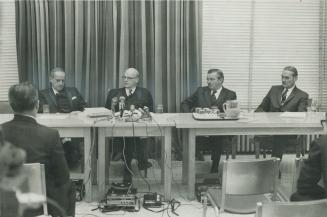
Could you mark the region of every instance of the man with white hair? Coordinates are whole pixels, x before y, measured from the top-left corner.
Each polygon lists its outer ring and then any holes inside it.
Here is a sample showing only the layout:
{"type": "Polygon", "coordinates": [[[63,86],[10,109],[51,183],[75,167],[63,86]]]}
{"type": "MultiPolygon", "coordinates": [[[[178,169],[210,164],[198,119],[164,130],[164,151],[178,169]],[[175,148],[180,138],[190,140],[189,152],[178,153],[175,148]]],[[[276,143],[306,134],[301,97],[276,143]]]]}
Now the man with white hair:
{"type": "MultiPolygon", "coordinates": [[[[108,94],[105,107],[116,111],[121,110],[130,110],[132,105],[132,109],[137,109],[147,107],[151,113],[153,110],[153,100],[151,94],[147,89],[137,86],[139,82],[140,76],[139,72],[134,68],[129,68],[123,73],[122,78],[124,87],[110,90],[108,94]],[[124,102],[123,108],[119,108],[119,104],[121,106],[123,105],[119,103],[114,103],[119,100],[124,102]]],[[[144,151],[144,145],[139,138],[131,138],[125,138],[123,146],[125,146],[125,149],[123,153],[123,160],[126,161],[123,182],[128,183],[132,182],[131,167],[131,162],[133,157],[134,149],[135,149],[138,162],[138,168],[141,170],[151,167],[153,165],[147,161],[147,157],[144,151]]]]}

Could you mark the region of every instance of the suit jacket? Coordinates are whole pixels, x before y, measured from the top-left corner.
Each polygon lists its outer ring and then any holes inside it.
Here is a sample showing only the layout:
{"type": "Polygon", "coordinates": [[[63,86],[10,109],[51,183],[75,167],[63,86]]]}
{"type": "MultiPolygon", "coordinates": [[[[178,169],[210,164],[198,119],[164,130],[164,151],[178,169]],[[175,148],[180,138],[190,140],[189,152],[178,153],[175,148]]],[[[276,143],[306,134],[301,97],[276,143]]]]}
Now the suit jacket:
{"type": "Polygon", "coordinates": [[[235,92],[223,87],[217,100],[212,103],[211,102],[210,97],[211,99],[211,92],[210,88],[206,86],[207,87],[199,87],[195,92],[195,93],[183,101],[181,105],[182,107],[182,111],[185,112],[190,112],[196,108],[197,107],[206,107],[210,108],[212,106],[218,106],[218,108],[222,113],[223,111],[223,103],[224,103],[228,100],[236,100],[236,94],[235,92]]]}
{"type": "Polygon", "coordinates": [[[320,195],[324,193],[326,199],[327,197],[327,140],[327,136],[322,136],[311,143],[308,159],[304,161],[303,167],[301,169],[299,177],[297,183],[297,189],[298,193],[305,195],[320,195]],[[325,192],[321,192],[322,188],[316,186],[322,177],[324,185],[325,192]]]}
{"type": "Polygon", "coordinates": [[[266,95],[261,103],[256,110],[256,112],[287,112],[285,111],[292,112],[303,112],[307,111],[308,101],[308,94],[305,92],[299,89],[295,86],[293,90],[282,106],[281,103],[282,92],[285,88],[281,85],[277,85],[279,86],[272,86],[267,95],[266,95]]]}
{"type": "MultiPolygon", "coordinates": [[[[125,88],[119,88],[110,90],[107,96],[105,107],[109,109],[111,109],[112,98],[117,97],[119,101],[119,97],[124,96],[125,98],[125,109],[129,109],[131,104],[132,105],[133,105],[137,108],[135,109],[142,108],[146,105],[152,113],[153,111],[153,100],[151,94],[147,89],[141,87],[137,87],[132,95],[128,96],[126,94],[125,88]]],[[[119,111],[119,103],[117,103],[115,107],[115,111],[119,111]]]]}
{"type": "MultiPolygon", "coordinates": [[[[75,206],[75,199],[70,197],[74,195],[75,198],[75,191],[69,177],[69,171],[58,131],[39,124],[31,117],[19,115],[15,115],[13,120],[7,122],[2,125],[4,137],[4,139],[8,141],[14,145],[23,149],[26,151],[26,163],[33,163],[38,162],[45,165],[45,172],[47,196],[57,202],[71,215],[74,214],[68,210],[74,210],[75,206]]],[[[53,216],[57,216],[56,211],[51,211],[51,206],[49,210],[53,216]]]]}
{"type": "MultiPolygon", "coordinates": [[[[66,87],[65,86],[64,91],[69,103],[70,111],[68,112],[75,111],[83,111],[84,109],[87,105],[81,94],[79,92],[76,87],[66,87]]],[[[52,87],[48,88],[50,89],[46,89],[39,91],[39,101],[40,99],[39,113],[43,113],[43,106],[44,104],[48,104],[50,113],[55,113],[59,112],[59,109],[57,103],[56,97],[53,91],[52,87]]]]}

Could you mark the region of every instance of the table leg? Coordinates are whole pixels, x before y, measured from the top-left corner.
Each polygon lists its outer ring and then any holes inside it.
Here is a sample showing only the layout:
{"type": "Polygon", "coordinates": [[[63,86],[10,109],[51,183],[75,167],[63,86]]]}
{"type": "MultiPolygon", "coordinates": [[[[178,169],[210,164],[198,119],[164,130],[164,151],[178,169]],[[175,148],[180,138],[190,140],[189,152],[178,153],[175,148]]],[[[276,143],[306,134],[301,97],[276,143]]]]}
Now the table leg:
{"type": "Polygon", "coordinates": [[[239,135],[237,136],[233,136],[232,139],[232,149],[231,147],[232,151],[232,159],[235,159],[236,157],[237,146],[240,144],[240,137],[239,135]]]}
{"type": "Polygon", "coordinates": [[[184,184],[188,183],[188,179],[187,179],[189,171],[188,162],[189,157],[188,154],[188,147],[189,149],[188,142],[188,136],[189,130],[187,129],[180,129],[180,131],[182,134],[182,140],[183,152],[182,175],[182,183],[184,183],[184,184]]]}
{"type": "Polygon", "coordinates": [[[103,128],[99,128],[98,131],[98,174],[98,185],[99,195],[99,199],[102,199],[104,196],[106,192],[106,172],[105,157],[106,153],[105,140],[105,129],[103,128]]]}
{"type": "Polygon", "coordinates": [[[164,133],[163,144],[161,145],[162,153],[163,164],[162,167],[162,179],[164,187],[164,195],[166,200],[170,200],[171,198],[171,187],[172,175],[171,156],[171,132],[171,128],[167,127],[164,129],[164,133]]]}
{"type": "Polygon", "coordinates": [[[92,200],[92,177],[91,164],[92,160],[91,145],[92,147],[91,140],[91,129],[85,129],[84,132],[84,175],[85,195],[85,199],[87,202],[91,202],[92,200]]]}
{"type": "Polygon", "coordinates": [[[189,129],[188,140],[188,171],[188,194],[189,192],[188,198],[191,200],[195,198],[195,178],[196,174],[195,161],[195,144],[196,136],[195,129],[189,129]]]}

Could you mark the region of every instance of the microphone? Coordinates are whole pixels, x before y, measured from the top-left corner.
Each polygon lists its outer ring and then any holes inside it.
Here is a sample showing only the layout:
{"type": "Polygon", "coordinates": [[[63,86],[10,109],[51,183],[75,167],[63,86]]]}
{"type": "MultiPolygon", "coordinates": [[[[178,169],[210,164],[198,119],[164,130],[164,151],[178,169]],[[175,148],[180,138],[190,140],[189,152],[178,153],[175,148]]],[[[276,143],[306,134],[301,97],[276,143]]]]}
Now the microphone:
{"type": "Polygon", "coordinates": [[[118,98],[117,97],[113,97],[111,101],[111,110],[114,114],[115,112],[115,106],[116,106],[118,102],[118,98]]]}
{"type": "Polygon", "coordinates": [[[120,96],[119,99],[120,103],[119,101],[119,110],[123,111],[122,110],[124,109],[125,105],[125,97],[124,96],[120,96]]]}

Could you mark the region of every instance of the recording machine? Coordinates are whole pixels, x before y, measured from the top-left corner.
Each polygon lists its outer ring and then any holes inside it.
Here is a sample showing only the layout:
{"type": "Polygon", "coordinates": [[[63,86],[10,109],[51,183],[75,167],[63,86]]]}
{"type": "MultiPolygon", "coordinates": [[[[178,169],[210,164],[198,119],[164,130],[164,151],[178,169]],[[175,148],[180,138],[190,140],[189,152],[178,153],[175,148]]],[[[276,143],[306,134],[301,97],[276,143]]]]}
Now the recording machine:
{"type": "Polygon", "coordinates": [[[110,189],[108,190],[106,195],[104,199],[100,204],[100,208],[103,212],[107,212],[119,210],[132,211],[130,212],[138,211],[140,207],[140,202],[136,195],[137,191],[137,189],[132,187],[131,183],[126,184],[122,183],[113,183],[110,189]]]}

